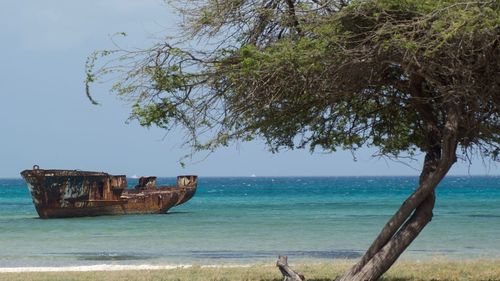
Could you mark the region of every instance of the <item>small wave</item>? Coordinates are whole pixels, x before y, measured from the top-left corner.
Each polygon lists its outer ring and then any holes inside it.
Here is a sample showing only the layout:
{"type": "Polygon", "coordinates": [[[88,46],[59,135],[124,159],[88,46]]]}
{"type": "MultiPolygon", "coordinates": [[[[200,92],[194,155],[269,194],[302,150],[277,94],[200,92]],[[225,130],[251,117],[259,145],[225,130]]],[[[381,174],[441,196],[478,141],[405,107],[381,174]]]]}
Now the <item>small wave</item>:
{"type": "Polygon", "coordinates": [[[468,217],[477,218],[500,218],[500,215],[488,214],[475,214],[473,215],[468,215],[468,217]]]}
{"type": "Polygon", "coordinates": [[[334,250],[330,251],[286,251],[282,253],[267,251],[193,251],[189,252],[196,258],[221,259],[249,259],[270,258],[275,257],[281,254],[286,255],[290,257],[297,258],[310,258],[327,259],[338,258],[351,259],[360,258],[362,251],[360,250],[334,250]]]}
{"type": "Polygon", "coordinates": [[[188,268],[193,265],[133,265],[121,265],[99,264],[101,265],[79,266],[51,267],[20,267],[0,268],[0,272],[5,273],[32,272],[77,272],[100,271],[112,271],[135,270],[152,270],[167,269],[184,268],[188,268]]]}
{"type": "Polygon", "coordinates": [[[145,260],[157,258],[158,256],[154,255],[139,253],[130,253],[108,252],[77,252],[75,253],[65,253],[57,254],[55,255],[68,256],[74,256],[77,260],[86,261],[124,261],[141,260],[145,260]]]}

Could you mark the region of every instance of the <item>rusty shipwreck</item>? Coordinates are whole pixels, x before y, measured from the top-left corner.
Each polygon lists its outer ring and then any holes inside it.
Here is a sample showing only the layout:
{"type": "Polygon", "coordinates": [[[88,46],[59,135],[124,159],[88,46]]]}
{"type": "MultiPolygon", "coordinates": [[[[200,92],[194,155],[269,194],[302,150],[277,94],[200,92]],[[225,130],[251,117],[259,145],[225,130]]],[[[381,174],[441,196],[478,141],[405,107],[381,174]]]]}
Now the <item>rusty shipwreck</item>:
{"type": "Polygon", "coordinates": [[[97,172],[73,170],[44,170],[35,165],[32,170],[25,170],[20,173],[26,181],[37,212],[40,218],[56,218],[89,216],[135,214],[164,213],[173,207],[184,203],[194,196],[197,186],[197,176],[191,175],[177,176],[177,186],[156,186],[156,177],[139,177],[138,184],[132,189],[128,188],[126,175],[112,175],[102,172],[97,172]]]}

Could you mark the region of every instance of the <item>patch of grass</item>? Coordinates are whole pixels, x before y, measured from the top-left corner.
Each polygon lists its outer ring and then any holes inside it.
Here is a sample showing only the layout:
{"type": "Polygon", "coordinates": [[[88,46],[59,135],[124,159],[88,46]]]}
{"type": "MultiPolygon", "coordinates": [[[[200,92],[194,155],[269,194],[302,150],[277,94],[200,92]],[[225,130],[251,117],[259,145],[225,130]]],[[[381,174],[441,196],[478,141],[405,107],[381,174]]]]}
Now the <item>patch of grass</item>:
{"type": "Polygon", "coordinates": [[[387,272],[383,279],[392,281],[407,280],[415,281],[434,280],[436,281],[441,280],[490,280],[500,280],[500,260],[457,261],[453,261],[431,260],[432,261],[416,262],[410,262],[406,261],[398,264],[387,272]]]}
{"type": "MultiPolygon", "coordinates": [[[[198,266],[167,270],[134,270],[112,271],[77,272],[16,273],[0,273],[0,280],[19,281],[89,281],[99,280],[116,281],[120,280],[143,281],[226,281],[234,280],[243,281],[281,281],[282,279],[278,269],[271,265],[254,265],[250,267],[222,268],[206,268],[198,266]]],[[[457,261],[431,260],[422,262],[416,261],[405,261],[399,262],[381,279],[385,281],[430,281],[447,280],[451,281],[458,280],[500,280],[500,260],[457,261]]],[[[319,263],[291,264],[294,269],[304,273],[307,279],[311,281],[322,281],[333,280],[352,265],[352,261],[337,261],[329,263],[319,263]]]]}

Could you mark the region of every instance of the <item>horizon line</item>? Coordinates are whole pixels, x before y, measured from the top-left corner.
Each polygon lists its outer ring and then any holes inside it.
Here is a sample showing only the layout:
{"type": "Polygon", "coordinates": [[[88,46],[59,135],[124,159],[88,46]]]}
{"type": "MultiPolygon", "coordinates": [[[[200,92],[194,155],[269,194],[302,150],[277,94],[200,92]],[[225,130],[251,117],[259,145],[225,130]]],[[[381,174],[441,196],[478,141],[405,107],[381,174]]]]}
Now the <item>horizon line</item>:
{"type": "MultiPolygon", "coordinates": [[[[226,176],[210,175],[211,176],[195,175],[203,178],[350,178],[357,177],[355,178],[368,177],[376,177],[380,178],[391,177],[419,177],[419,175],[411,175],[408,174],[404,175],[273,175],[265,175],[261,176],[255,175],[240,175],[232,176],[224,175],[226,176]]],[[[444,177],[500,177],[500,174],[452,174],[451,175],[447,175],[444,177]]],[[[0,176],[0,179],[24,179],[21,177],[4,177],[0,176]]],[[[158,178],[174,178],[181,175],[169,176],[163,176],[155,176],[158,178]]],[[[135,177],[126,175],[126,179],[137,179],[142,176],[135,177]]],[[[148,177],[147,175],[142,177],[148,177]]]]}

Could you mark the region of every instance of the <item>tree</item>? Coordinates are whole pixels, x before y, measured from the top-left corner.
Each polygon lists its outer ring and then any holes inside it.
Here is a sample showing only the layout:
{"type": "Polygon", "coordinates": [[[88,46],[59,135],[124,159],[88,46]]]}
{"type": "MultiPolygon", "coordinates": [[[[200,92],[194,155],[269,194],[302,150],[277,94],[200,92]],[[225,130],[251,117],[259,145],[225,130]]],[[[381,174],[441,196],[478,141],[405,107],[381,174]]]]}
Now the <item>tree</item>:
{"type": "Polygon", "coordinates": [[[387,223],[360,260],[339,280],[376,280],[389,268],[431,220],[435,199],[434,190],[458,158],[467,159],[474,154],[498,162],[500,133],[499,107],[500,101],[500,5],[499,1],[410,0],[350,1],[334,0],[198,0],[176,2],[178,11],[183,15],[182,36],[167,39],[146,50],[137,51],[117,50],[94,53],[87,62],[87,86],[111,73],[120,74],[112,89],[120,96],[133,102],[131,117],[144,126],[156,126],[167,129],[179,126],[186,129],[188,144],[196,150],[213,150],[237,140],[249,141],[255,138],[263,138],[273,153],[285,148],[319,148],[332,152],[339,148],[355,150],[362,146],[377,147],[381,155],[396,157],[424,152],[425,156],[418,186],[387,223]],[[111,56],[103,66],[95,66],[101,56],[111,56]],[[188,46],[196,41],[195,50],[188,46]]]}

